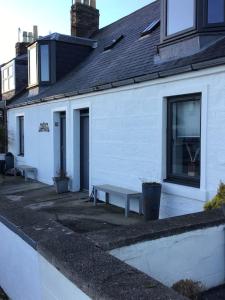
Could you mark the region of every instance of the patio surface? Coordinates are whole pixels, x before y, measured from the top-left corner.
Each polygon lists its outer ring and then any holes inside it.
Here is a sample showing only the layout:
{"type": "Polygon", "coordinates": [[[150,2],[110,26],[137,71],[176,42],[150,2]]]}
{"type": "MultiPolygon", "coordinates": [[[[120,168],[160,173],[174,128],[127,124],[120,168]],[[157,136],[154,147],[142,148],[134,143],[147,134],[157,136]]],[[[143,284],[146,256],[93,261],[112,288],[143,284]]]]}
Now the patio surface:
{"type": "Polygon", "coordinates": [[[56,193],[54,187],[37,182],[25,182],[23,178],[17,177],[1,177],[0,182],[0,197],[2,196],[11,202],[19,203],[23,205],[24,208],[28,208],[34,211],[44,212],[50,215],[51,219],[55,220],[65,226],[78,233],[85,233],[97,231],[104,229],[110,229],[115,227],[132,225],[144,222],[144,218],[135,213],[130,213],[129,218],[125,218],[124,213],[124,209],[102,203],[99,203],[96,208],[91,201],[88,200],[88,194],[83,192],[59,194],[56,193]]]}

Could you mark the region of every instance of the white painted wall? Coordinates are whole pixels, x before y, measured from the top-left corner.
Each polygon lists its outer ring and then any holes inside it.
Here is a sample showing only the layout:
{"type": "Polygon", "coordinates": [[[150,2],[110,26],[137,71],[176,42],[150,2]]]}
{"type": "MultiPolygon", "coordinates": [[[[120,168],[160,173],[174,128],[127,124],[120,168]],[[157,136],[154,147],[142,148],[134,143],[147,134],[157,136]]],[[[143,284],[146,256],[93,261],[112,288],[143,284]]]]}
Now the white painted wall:
{"type": "MultiPolygon", "coordinates": [[[[163,193],[161,217],[165,217],[194,212],[202,210],[205,201],[214,195],[220,181],[225,181],[225,144],[223,140],[225,129],[222,122],[225,118],[225,67],[219,67],[206,70],[180,75],[107,91],[69,98],[31,106],[8,110],[9,133],[15,137],[16,133],[16,115],[25,114],[25,157],[17,160],[38,168],[38,179],[51,185],[54,172],[54,146],[53,139],[54,126],[53,117],[55,111],[67,110],[67,171],[71,178],[71,187],[73,191],[79,190],[79,133],[77,119],[77,111],[82,108],[89,107],[90,115],[90,189],[92,184],[102,184],[106,183],[125,187],[141,191],[141,182],[140,178],[161,181],[165,178],[166,160],[166,97],[191,93],[202,93],[202,131],[201,188],[197,189],[168,183],[163,183],[163,193]],[[49,122],[50,133],[39,133],[38,129],[40,122],[49,122]]],[[[8,149],[17,155],[16,137],[8,149]]],[[[123,205],[119,199],[112,199],[116,204],[123,205]]],[[[136,211],[137,203],[132,203],[130,207],[136,211]]]]}
{"type": "Polygon", "coordinates": [[[224,225],[222,226],[199,230],[182,234],[145,242],[113,250],[109,253],[122,261],[155,278],[167,286],[170,287],[179,280],[188,279],[201,282],[206,289],[218,286],[224,283],[225,279],[225,236],[224,225]]]}
{"type": "Polygon", "coordinates": [[[1,238],[0,253],[0,285],[12,300],[72,300],[76,299],[83,300],[90,300],[90,298],[71,282],[54,267],[50,264],[44,258],[17,235],[0,222],[0,234],[1,238]]]}

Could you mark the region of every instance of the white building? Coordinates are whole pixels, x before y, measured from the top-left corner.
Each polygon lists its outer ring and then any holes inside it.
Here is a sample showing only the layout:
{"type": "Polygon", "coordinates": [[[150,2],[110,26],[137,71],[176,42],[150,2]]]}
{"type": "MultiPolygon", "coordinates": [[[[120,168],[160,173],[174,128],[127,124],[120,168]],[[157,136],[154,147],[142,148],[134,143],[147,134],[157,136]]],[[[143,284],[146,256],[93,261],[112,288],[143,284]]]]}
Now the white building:
{"type": "MultiPolygon", "coordinates": [[[[18,164],[26,164],[37,168],[39,181],[49,184],[60,169],[65,170],[70,178],[70,190],[91,189],[94,184],[111,184],[141,191],[141,180],[162,182],[163,190],[161,217],[171,216],[201,211],[205,202],[215,194],[220,181],[225,181],[225,128],[224,124],[225,114],[225,10],[224,1],[206,0],[199,1],[197,7],[194,0],[182,0],[169,0],[158,0],[128,16],[98,31],[98,13],[93,0],[89,6],[77,2],[71,8],[72,20],[72,36],[53,34],[37,41],[28,48],[29,66],[28,90],[8,101],[8,119],[9,151],[16,156],[18,164]],[[85,17],[85,22],[79,24],[79,20],[85,17]],[[79,14],[80,18],[73,17],[79,14]]],[[[124,205],[120,200],[111,198],[112,203],[124,205]]],[[[131,207],[137,211],[137,203],[133,202],[131,207]]]]}

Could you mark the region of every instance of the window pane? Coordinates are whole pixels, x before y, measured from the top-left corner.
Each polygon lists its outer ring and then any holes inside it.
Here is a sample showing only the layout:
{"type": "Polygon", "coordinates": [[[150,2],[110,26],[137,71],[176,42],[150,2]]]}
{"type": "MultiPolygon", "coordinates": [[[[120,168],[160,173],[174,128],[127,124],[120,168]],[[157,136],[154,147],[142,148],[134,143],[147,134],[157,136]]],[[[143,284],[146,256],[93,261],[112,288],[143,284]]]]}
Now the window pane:
{"type": "Polygon", "coordinates": [[[49,81],[49,46],[47,45],[41,45],[40,47],[41,63],[41,81],[49,81]]]}
{"type": "Polygon", "coordinates": [[[29,84],[32,85],[37,83],[37,58],[36,47],[34,47],[29,50],[29,84]]]}
{"type": "Polygon", "coordinates": [[[8,77],[8,69],[4,69],[3,74],[3,79],[7,79],[8,77]]]}
{"type": "Polygon", "coordinates": [[[9,90],[14,90],[15,89],[14,82],[14,78],[12,77],[10,77],[8,81],[9,86],[9,90]]]}
{"type": "Polygon", "coordinates": [[[8,75],[9,77],[13,75],[13,67],[11,65],[8,69],[8,75]]]}
{"type": "Polygon", "coordinates": [[[179,177],[200,179],[200,149],[201,113],[201,109],[200,100],[186,101],[172,102],[171,104],[170,113],[172,114],[170,119],[172,124],[170,124],[171,131],[171,139],[170,143],[171,159],[170,173],[175,176],[179,177]]]}
{"type": "Polygon", "coordinates": [[[195,23],[195,0],[167,0],[167,35],[169,35],[174,34],[187,29],[193,27],[195,23]]]}
{"type": "Polygon", "coordinates": [[[224,22],[224,0],[208,0],[208,23],[212,23],[210,24],[216,23],[220,23],[224,22]]]}

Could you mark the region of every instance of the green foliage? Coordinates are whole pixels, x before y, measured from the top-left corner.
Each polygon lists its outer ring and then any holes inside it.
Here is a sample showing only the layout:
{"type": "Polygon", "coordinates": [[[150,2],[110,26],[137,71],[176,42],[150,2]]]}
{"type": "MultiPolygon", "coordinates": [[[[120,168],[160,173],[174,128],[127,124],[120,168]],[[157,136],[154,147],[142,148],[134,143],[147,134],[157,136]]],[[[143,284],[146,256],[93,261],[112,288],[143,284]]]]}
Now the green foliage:
{"type": "Polygon", "coordinates": [[[199,298],[199,294],[202,292],[203,288],[203,287],[199,282],[195,282],[191,280],[185,279],[187,280],[182,280],[174,284],[172,287],[175,291],[184,296],[188,298],[193,300],[197,300],[199,298]]]}
{"type": "Polygon", "coordinates": [[[217,194],[213,199],[209,201],[205,204],[204,209],[207,211],[215,209],[219,209],[220,208],[224,205],[225,205],[225,184],[221,182],[218,189],[217,194]]]}

